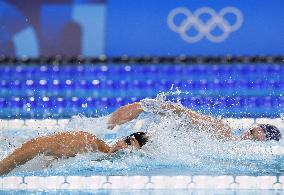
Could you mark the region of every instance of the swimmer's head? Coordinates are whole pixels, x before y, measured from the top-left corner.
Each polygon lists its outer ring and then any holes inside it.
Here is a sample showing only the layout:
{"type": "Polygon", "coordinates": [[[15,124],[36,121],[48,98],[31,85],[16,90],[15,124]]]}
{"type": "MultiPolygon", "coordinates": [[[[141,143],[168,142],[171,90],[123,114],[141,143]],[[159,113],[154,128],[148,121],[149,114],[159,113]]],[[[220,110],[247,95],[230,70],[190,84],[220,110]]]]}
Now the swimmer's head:
{"type": "Polygon", "coordinates": [[[251,139],[249,140],[262,141],[267,141],[272,140],[279,141],[281,138],[281,134],[278,128],[273,125],[267,124],[255,124],[257,125],[253,125],[247,132],[243,134],[242,139],[244,140],[251,139]]]}
{"type": "Polygon", "coordinates": [[[264,131],[266,136],[266,140],[272,140],[279,141],[281,138],[281,134],[279,130],[276,126],[268,124],[261,124],[259,125],[264,131]]]}
{"type": "Polygon", "coordinates": [[[147,143],[148,139],[148,137],[146,133],[144,132],[137,132],[130,135],[125,138],[118,141],[111,147],[110,152],[112,153],[118,151],[118,150],[130,147],[137,149],[141,148],[141,147],[147,143]]]}
{"type": "Polygon", "coordinates": [[[136,146],[138,146],[137,143],[138,143],[140,148],[144,145],[145,145],[148,140],[148,137],[145,132],[138,132],[134,133],[126,137],[124,140],[127,145],[132,145],[132,143],[137,141],[136,146]]]}

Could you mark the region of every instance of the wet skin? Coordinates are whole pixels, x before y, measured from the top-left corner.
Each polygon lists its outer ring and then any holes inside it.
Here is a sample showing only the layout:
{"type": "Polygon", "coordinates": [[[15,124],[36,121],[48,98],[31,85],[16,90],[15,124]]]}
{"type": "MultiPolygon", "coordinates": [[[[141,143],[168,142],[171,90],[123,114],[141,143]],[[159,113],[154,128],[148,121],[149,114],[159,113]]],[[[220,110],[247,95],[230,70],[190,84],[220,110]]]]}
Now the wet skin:
{"type": "Polygon", "coordinates": [[[43,154],[54,157],[54,159],[59,158],[73,157],[80,153],[91,152],[100,152],[109,154],[128,147],[133,149],[140,148],[138,141],[133,137],[130,138],[131,145],[129,145],[123,140],[118,140],[114,145],[110,146],[103,141],[98,138],[94,135],[86,132],[79,131],[77,132],[65,132],[57,133],[53,135],[49,136],[44,136],[32,139],[22,144],[19,148],[15,149],[12,153],[2,160],[0,162],[0,175],[8,173],[15,168],[20,165],[24,164],[38,155],[43,154]]]}
{"type": "Polygon", "coordinates": [[[249,130],[242,135],[240,139],[243,140],[247,140],[262,141],[266,141],[266,136],[264,130],[257,124],[253,126],[249,129],[249,130]]]}
{"type": "Polygon", "coordinates": [[[109,153],[113,153],[117,152],[117,151],[122,149],[127,148],[139,149],[140,147],[139,143],[134,137],[130,137],[130,141],[131,145],[128,145],[124,140],[120,140],[115,143],[110,149],[109,153]]]}

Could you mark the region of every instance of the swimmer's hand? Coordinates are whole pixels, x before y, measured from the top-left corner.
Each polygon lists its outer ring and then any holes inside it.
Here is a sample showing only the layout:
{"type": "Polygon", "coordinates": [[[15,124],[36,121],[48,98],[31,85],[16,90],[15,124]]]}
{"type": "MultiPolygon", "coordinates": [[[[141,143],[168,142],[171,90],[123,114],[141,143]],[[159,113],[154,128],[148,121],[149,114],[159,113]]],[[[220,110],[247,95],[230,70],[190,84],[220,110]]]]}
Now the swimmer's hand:
{"type": "Polygon", "coordinates": [[[141,108],[146,112],[149,112],[158,113],[163,111],[163,102],[158,101],[155,99],[149,99],[147,98],[140,101],[141,108]]]}
{"type": "Polygon", "coordinates": [[[138,117],[141,112],[143,112],[143,110],[139,102],[134,102],[136,103],[129,104],[125,106],[123,106],[114,112],[112,114],[107,124],[109,129],[112,129],[117,125],[123,124],[134,119],[138,117]]]}
{"type": "Polygon", "coordinates": [[[176,113],[184,112],[183,108],[179,105],[175,103],[163,101],[161,101],[154,99],[144,99],[140,101],[141,107],[145,112],[150,112],[160,114],[164,114],[168,111],[170,111],[176,113]]]}

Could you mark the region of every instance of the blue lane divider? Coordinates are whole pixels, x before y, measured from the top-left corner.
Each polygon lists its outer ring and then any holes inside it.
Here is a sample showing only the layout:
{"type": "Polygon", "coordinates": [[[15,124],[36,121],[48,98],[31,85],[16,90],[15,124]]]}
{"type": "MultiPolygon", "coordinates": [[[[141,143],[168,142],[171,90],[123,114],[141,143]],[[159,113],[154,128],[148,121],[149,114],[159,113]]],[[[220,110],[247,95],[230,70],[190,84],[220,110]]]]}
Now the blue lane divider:
{"type": "MultiPolygon", "coordinates": [[[[45,97],[39,98],[29,97],[23,98],[15,97],[8,99],[0,98],[0,105],[1,109],[0,113],[0,117],[4,118],[15,117],[30,117],[34,116],[59,117],[68,116],[70,117],[79,113],[86,114],[93,116],[104,113],[108,113],[123,105],[140,100],[140,97],[124,98],[116,97],[118,98],[112,98],[104,97],[99,99],[90,97],[84,98],[73,97],[69,99],[65,99],[60,97],[45,97]]],[[[278,108],[284,105],[284,97],[275,97],[268,96],[264,97],[223,97],[219,98],[213,97],[190,97],[182,99],[181,103],[186,106],[206,113],[215,114],[219,114],[227,116],[227,117],[231,115],[237,117],[248,116],[278,116],[282,111],[278,108]]]]}
{"type": "Polygon", "coordinates": [[[186,106],[217,114],[222,113],[233,116],[275,116],[283,113],[284,101],[282,96],[284,89],[284,66],[277,64],[263,64],[259,65],[253,64],[217,65],[200,65],[196,66],[163,64],[164,65],[103,65],[97,66],[85,64],[84,65],[74,66],[69,65],[63,66],[40,66],[34,65],[4,66],[0,66],[0,117],[45,117],[65,117],[74,115],[80,113],[91,115],[102,113],[108,113],[122,105],[148,97],[154,97],[161,91],[167,92],[173,87],[189,93],[188,95],[181,94],[182,103],[186,106]]]}
{"type": "Polygon", "coordinates": [[[0,89],[24,89],[28,88],[35,89],[43,89],[50,90],[54,89],[59,88],[63,90],[67,88],[74,89],[78,88],[81,89],[87,89],[106,88],[110,89],[131,88],[145,89],[146,88],[152,89],[158,86],[162,86],[165,88],[169,88],[173,85],[175,87],[185,87],[192,88],[209,89],[236,88],[240,89],[242,88],[249,89],[253,90],[259,88],[263,89],[267,88],[276,89],[284,89],[284,81],[279,81],[271,79],[267,80],[256,80],[252,81],[240,80],[222,80],[216,79],[212,81],[204,79],[200,80],[167,80],[163,79],[158,81],[150,79],[144,80],[138,80],[136,79],[131,81],[125,80],[114,80],[110,79],[106,80],[100,80],[96,79],[90,80],[81,79],[83,80],[60,79],[51,79],[47,80],[43,79],[37,80],[38,79],[16,80],[10,80],[0,79],[0,89]]]}
{"type": "Polygon", "coordinates": [[[255,65],[246,64],[238,65],[230,65],[232,66],[224,65],[200,65],[196,66],[178,65],[133,65],[123,65],[119,66],[117,65],[113,65],[105,66],[107,65],[97,66],[92,65],[72,66],[41,66],[23,65],[15,66],[4,66],[0,67],[0,74],[7,78],[16,78],[25,75],[29,77],[33,77],[60,76],[72,76],[76,75],[84,77],[95,76],[106,76],[125,75],[129,76],[134,75],[154,75],[159,76],[168,75],[166,76],[175,75],[196,75],[233,76],[247,76],[249,75],[253,77],[258,76],[263,76],[263,74],[269,75],[278,74],[280,75],[284,73],[284,66],[275,64],[255,65]]]}

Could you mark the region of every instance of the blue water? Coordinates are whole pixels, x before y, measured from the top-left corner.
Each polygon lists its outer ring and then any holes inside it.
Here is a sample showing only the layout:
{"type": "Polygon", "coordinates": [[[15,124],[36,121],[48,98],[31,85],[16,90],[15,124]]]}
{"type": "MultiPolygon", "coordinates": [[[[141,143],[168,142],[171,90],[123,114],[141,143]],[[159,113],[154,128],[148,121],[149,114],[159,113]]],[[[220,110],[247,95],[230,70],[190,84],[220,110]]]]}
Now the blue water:
{"type": "MultiPolygon", "coordinates": [[[[73,119],[66,128],[59,131],[74,131],[79,128],[93,133],[111,144],[117,138],[127,135],[132,131],[136,131],[134,127],[137,122],[144,120],[144,130],[151,132],[151,141],[140,150],[132,150],[128,149],[109,156],[100,153],[92,152],[84,154],[80,154],[75,157],[66,159],[60,159],[53,162],[48,166],[42,167],[46,164],[44,155],[38,157],[26,164],[12,171],[9,175],[25,176],[34,175],[42,176],[59,175],[63,175],[67,176],[74,175],[84,176],[99,175],[174,175],[250,175],[254,176],[265,175],[284,175],[284,153],[277,153],[276,147],[284,148],[284,141],[276,142],[255,142],[251,141],[231,142],[224,142],[213,139],[203,132],[197,132],[194,127],[186,126],[183,120],[171,116],[162,117],[158,120],[149,119],[148,115],[144,114],[133,122],[120,126],[115,134],[106,129],[106,123],[107,117],[93,118],[78,117],[73,119]]],[[[0,159],[8,154],[25,141],[38,136],[51,134],[58,131],[20,131],[16,129],[10,129],[2,132],[0,146],[1,150],[0,159]]]]}
{"type": "MultiPolygon", "coordinates": [[[[81,154],[73,158],[61,159],[46,165],[46,157],[40,156],[26,164],[15,169],[9,175],[23,176],[36,175],[41,176],[62,175],[66,176],[75,175],[83,176],[100,175],[243,175],[259,176],[264,175],[284,175],[284,154],[276,152],[275,147],[284,149],[284,141],[263,143],[250,141],[238,142],[223,142],[212,139],[190,127],[185,127],[182,119],[167,116],[156,119],[152,116],[144,116],[131,123],[123,125],[119,128],[116,134],[107,130],[105,123],[108,117],[100,117],[108,114],[122,105],[148,97],[155,98],[159,92],[182,91],[176,95],[168,96],[169,100],[180,101],[183,105],[207,114],[226,117],[279,117],[284,111],[284,99],[283,95],[284,85],[284,66],[277,64],[245,64],[223,65],[175,65],[171,64],[157,65],[95,65],[86,64],[78,66],[67,65],[63,66],[48,65],[44,66],[33,65],[5,66],[0,66],[0,118],[14,118],[18,119],[33,118],[68,118],[76,116],[67,126],[59,131],[73,131],[79,129],[93,133],[110,143],[114,142],[116,138],[122,137],[135,130],[135,123],[143,121],[142,130],[151,132],[153,141],[138,151],[124,150],[113,156],[108,156],[98,153],[91,153],[81,154]]],[[[47,131],[43,130],[35,131],[25,131],[11,128],[1,132],[0,143],[0,160],[25,141],[38,136],[56,133],[59,130],[47,131]]],[[[191,191],[166,192],[161,190],[135,191],[117,190],[115,194],[139,194],[143,193],[156,194],[190,193],[191,191]]],[[[274,191],[236,191],[241,194],[275,193],[274,191]]],[[[5,191],[5,193],[42,193],[35,191],[5,191]]],[[[191,193],[206,193],[209,191],[199,190],[191,193]]],[[[71,191],[86,194],[94,192],[84,191],[71,191]]],[[[102,190],[94,193],[110,193],[102,190]]],[[[67,195],[70,191],[59,191],[67,195]]],[[[224,190],[215,193],[226,193],[224,190]]]]}

